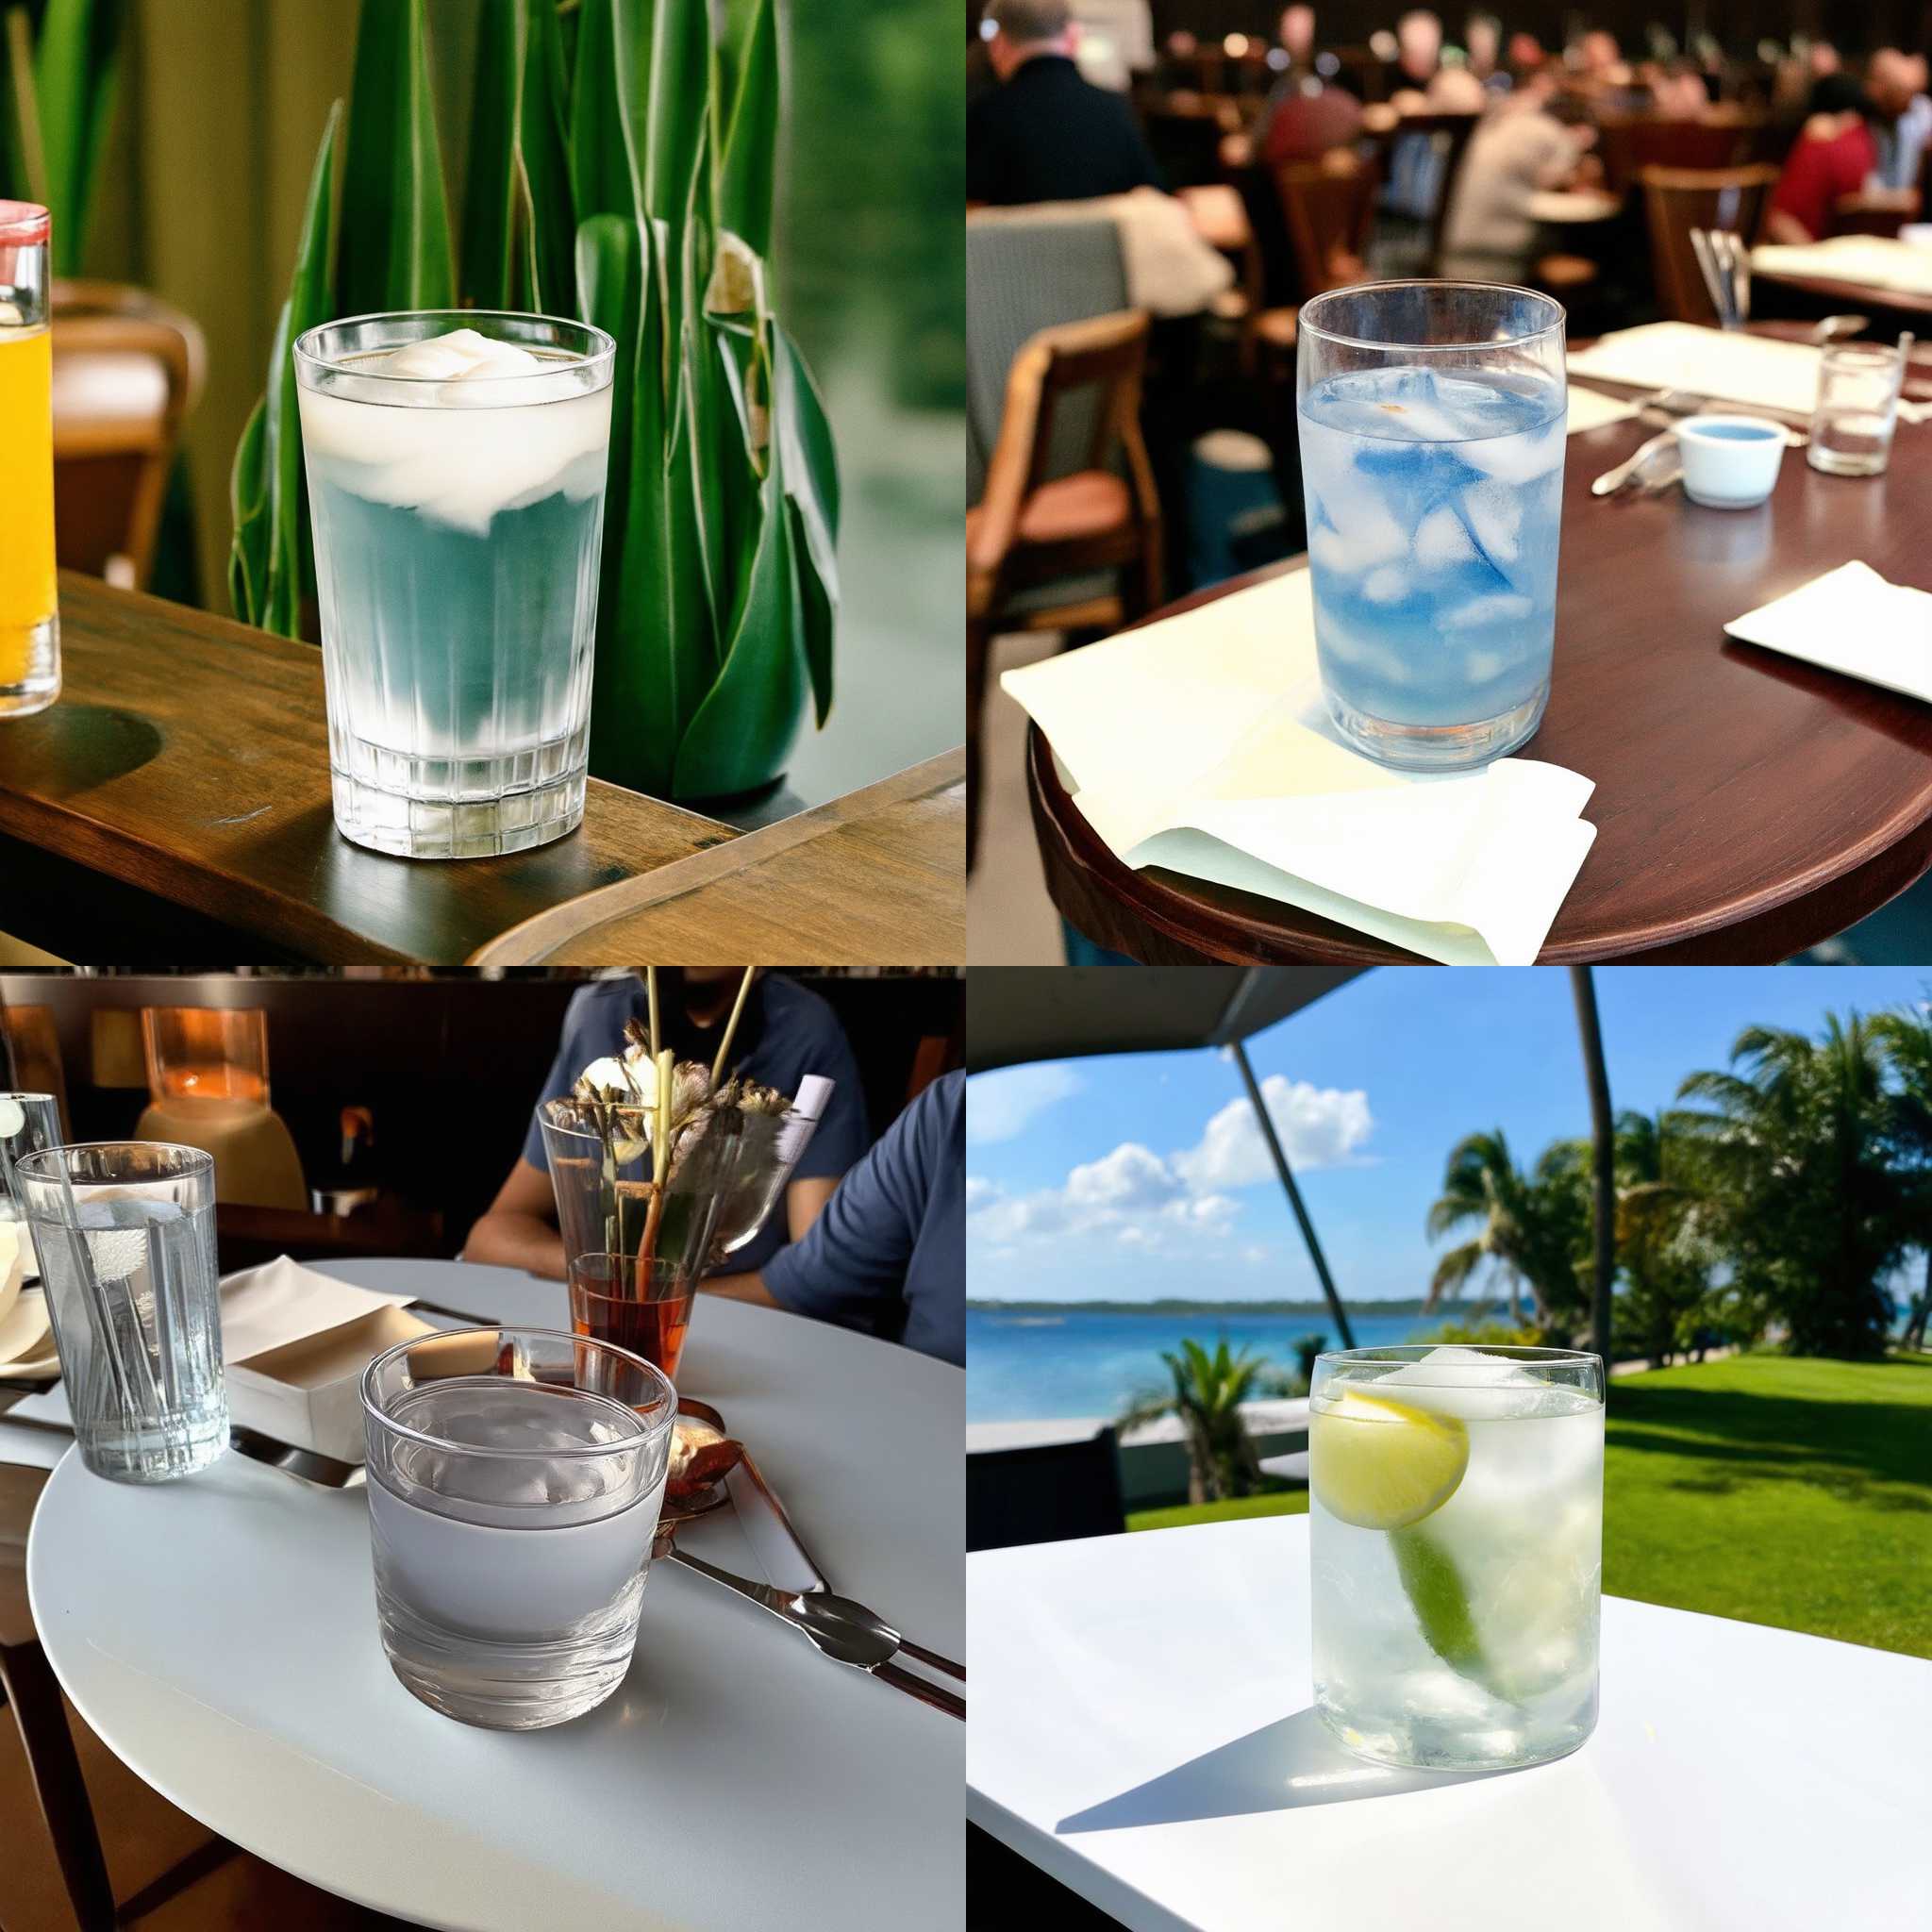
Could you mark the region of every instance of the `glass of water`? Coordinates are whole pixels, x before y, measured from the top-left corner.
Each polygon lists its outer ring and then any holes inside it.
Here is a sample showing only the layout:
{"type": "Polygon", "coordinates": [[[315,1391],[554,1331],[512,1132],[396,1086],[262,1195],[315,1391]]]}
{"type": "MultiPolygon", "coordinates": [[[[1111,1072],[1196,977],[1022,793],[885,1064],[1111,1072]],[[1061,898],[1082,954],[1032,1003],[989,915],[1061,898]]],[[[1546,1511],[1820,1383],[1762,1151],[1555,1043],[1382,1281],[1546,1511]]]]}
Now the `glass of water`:
{"type": "Polygon", "coordinates": [[[0,1091],[0,1222],[24,1222],[25,1210],[14,1172],[18,1162],[28,1155],[59,1145],[63,1138],[57,1097],[44,1093],[0,1091]]]}
{"type": "Polygon", "coordinates": [[[1438,771],[1470,768],[1511,752],[1534,735],[1548,700],[1552,663],[1567,404],[1563,308],[1547,296],[1502,285],[1402,280],[1346,288],[1315,297],[1299,311],[1296,392],[1317,651],[1325,704],[1337,728],[1352,745],[1387,765],[1438,771]]]}
{"type": "Polygon", "coordinates": [[[483,857],[541,845],[568,834],[582,821],[615,344],[604,331],[571,321],[505,311],[423,311],[359,318],[307,331],[294,347],[320,604],[336,824],[345,839],[375,849],[419,858],[483,857]]]}
{"type": "Polygon", "coordinates": [[[1888,467],[1906,358],[1897,347],[1873,343],[1835,343],[1821,350],[1818,393],[1811,424],[1807,460],[1811,467],[1828,475],[1866,476],[1882,474],[1888,467]]]}
{"type": "Polygon", "coordinates": [[[423,1703],[462,1723],[518,1731],[558,1724],[589,1711],[614,1692],[629,1666],[666,1477],[677,1398],[668,1378],[643,1359],[607,1343],[542,1329],[455,1330],[398,1344],[370,1364],[361,1383],[375,1591],[381,1637],[394,1674],[423,1703]]]}
{"type": "Polygon", "coordinates": [[[130,1141],[65,1145],[25,1156],[14,1164],[16,1182],[34,1240],[79,1452],[86,1468],[111,1480],[155,1483],[188,1474],[216,1460],[227,1444],[229,1419],[223,1372],[212,1159],[200,1150],[162,1142],[130,1141]]]}
{"type": "Polygon", "coordinates": [[[1605,1391],[1601,1358],[1585,1353],[1520,1347],[1404,1346],[1326,1353],[1317,1357],[1310,1393],[1310,1528],[1314,1695],[1317,1713],[1346,1747],[1367,1759],[1405,1767],[1500,1769],[1539,1762],[1577,1749],[1596,1724],[1605,1391]]]}

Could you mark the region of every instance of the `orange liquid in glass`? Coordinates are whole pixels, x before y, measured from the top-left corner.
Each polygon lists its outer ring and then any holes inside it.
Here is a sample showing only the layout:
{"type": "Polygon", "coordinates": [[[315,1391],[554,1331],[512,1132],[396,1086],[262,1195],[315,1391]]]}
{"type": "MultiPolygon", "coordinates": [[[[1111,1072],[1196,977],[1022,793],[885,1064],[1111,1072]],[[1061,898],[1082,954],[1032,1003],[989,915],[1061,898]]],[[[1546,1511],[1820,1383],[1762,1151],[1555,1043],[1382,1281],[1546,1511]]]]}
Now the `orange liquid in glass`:
{"type": "Polygon", "coordinates": [[[693,1295],[686,1294],[644,1301],[624,1300],[597,1295],[579,1295],[572,1327],[576,1334],[619,1347],[644,1357],[675,1382],[691,1318],[693,1295]]]}
{"type": "Polygon", "coordinates": [[[0,474],[6,477],[6,511],[0,518],[0,688],[23,682],[27,677],[32,634],[56,613],[56,595],[51,399],[51,331],[44,326],[24,331],[0,327],[0,474]]]}

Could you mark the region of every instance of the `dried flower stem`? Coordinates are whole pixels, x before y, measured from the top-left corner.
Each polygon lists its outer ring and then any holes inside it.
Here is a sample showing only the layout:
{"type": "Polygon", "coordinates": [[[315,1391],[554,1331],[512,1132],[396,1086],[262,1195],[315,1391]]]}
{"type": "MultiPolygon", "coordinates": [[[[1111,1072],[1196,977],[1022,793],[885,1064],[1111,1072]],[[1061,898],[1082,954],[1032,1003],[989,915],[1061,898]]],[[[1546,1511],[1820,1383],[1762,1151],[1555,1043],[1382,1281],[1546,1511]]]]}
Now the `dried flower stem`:
{"type": "Polygon", "coordinates": [[[748,966],[743,969],[742,977],[710,1073],[710,1091],[715,1093],[720,1084],[734,1036],[752,981],[755,968],[748,966]]]}
{"type": "Polygon", "coordinates": [[[655,966],[647,966],[645,970],[649,1017],[650,1051],[654,1066],[658,1063],[660,1042],[658,988],[655,966]]]}

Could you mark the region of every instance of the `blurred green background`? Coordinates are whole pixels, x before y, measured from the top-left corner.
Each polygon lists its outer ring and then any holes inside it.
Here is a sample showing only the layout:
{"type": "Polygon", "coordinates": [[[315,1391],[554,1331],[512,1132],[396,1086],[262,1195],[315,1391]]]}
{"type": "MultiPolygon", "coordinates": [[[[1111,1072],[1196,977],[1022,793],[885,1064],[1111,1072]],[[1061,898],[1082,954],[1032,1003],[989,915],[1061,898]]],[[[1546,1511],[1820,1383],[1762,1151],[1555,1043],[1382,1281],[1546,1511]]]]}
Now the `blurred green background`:
{"type": "MultiPolygon", "coordinates": [[[[964,23],[960,0],[788,0],[783,9],[786,108],[774,255],[782,307],[826,394],[844,480],[837,701],[825,731],[802,736],[785,787],[741,820],[769,819],[869,782],[962,741],[964,591],[958,540],[963,513],[963,83],[957,51],[964,23]]],[[[143,287],[194,317],[208,338],[208,384],[184,438],[192,522],[171,521],[154,587],[225,612],[230,460],[262,377],[296,242],[309,171],[329,102],[349,92],[358,0],[134,0],[128,10],[117,98],[81,272],[143,287]]],[[[479,0],[427,0],[451,208],[458,208],[479,0]]]]}

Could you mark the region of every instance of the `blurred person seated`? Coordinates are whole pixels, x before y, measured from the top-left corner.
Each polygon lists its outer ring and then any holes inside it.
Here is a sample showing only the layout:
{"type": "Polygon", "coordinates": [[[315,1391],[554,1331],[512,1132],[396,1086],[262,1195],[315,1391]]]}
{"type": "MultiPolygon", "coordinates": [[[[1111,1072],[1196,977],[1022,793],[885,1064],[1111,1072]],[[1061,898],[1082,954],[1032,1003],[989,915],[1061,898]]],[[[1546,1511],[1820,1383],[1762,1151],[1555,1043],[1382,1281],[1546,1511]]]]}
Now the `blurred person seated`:
{"type": "Polygon", "coordinates": [[[1501,43],[1501,22],[1494,14],[1472,14],[1464,25],[1468,70],[1488,87],[1499,77],[1499,61],[1501,43]]]}
{"type": "Polygon", "coordinates": [[[1441,60],[1424,95],[1426,110],[1431,113],[1480,113],[1489,104],[1489,92],[1456,49],[1445,49],[1441,60]]]}
{"type": "Polygon", "coordinates": [[[1874,55],[1868,66],[1865,92],[1872,114],[1871,127],[1877,152],[1876,185],[1889,190],[1917,189],[1923,154],[1932,134],[1932,99],[1926,98],[1927,68],[1924,57],[1885,47],[1874,55]]]}
{"type": "Polygon", "coordinates": [[[1425,9],[1413,9],[1402,15],[1396,24],[1396,53],[1390,75],[1390,99],[1401,113],[1427,111],[1426,91],[1440,65],[1443,31],[1439,15],[1425,9]]]}
{"type": "Polygon", "coordinates": [[[1710,105],[1705,75],[1694,62],[1682,58],[1652,68],[1647,76],[1651,113],[1665,121],[1691,121],[1701,119],[1710,105]]]}
{"type": "Polygon", "coordinates": [[[1861,88],[1850,76],[1832,72],[1814,83],[1808,117],[1785,162],[1767,213],[1766,235],[1774,242],[1803,245],[1828,234],[1833,207],[1840,196],[1860,192],[1878,166],[1878,151],[1869,122],[1869,107],[1861,88]]]}
{"type": "Polygon", "coordinates": [[[1510,106],[1492,115],[1473,134],[1445,232],[1443,275],[1459,279],[1521,281],[1532,258],[1540,231],[1530,203],[1538,192],[1574,187],[1597,173],[1586,159],[1598,136],[1587,103],[1577,94],[1558,92],[1549,76],[1538,76],[1521,89],[1510,106]]]}
{"type": "Polygon", "coordinates": [[[864,1159],[845,1176],[808,1233],[756,1272],[715,1277],[705,1285],[708,1291],[824,1321],[889,1340],[963,1367],[965,1360],[964,1170],[965,1074],[957,1070],[941,1076],[912,1100],[864,1159]]]}
{"type": "Polygon", "coordinates": [[[1508,70],[1518,82],[1541,72],[1547,63],[1547,56],[1540,42],[1530,33],[1519,30],[1510,35],[1506,58],[1508,70]]]}
{"type": "Polygon", "coordinates": [[[1316,18],[1313,7],[1298,1],[1283,9],[1278,23],[1277,43],[1288,58],[1289,74],[1305,73],[1313,69],[1316,52],[1315,37],[1316,18]]]}
{"type": "Polygon", "coordinates": [[[1571,59],[1574,85],[1585,92],[1607,91],[1629,88],[1633,81],[1632,70],[1623,58],[1616,37],[1607,29],[1587,30],[1576,42],[1571,59]]]}
{"type": "MultiPolygon", "coordinates": [[[[736,1267],[758,1269],[811,1228],[842,1175],[864,1155],[870,1135],[857,1063],[832,1007],[819,995],[786,976],[758,971],[733,1036],[730,1071],[739,1071],[792,1097],[808,1074],[837,1082],[809,1143],[787,1187],[785,1198],[752,1242],[732,1258],[736,1267]]],[[[518,1268],[546,1278],[564,1279],[566,1265],[544,1145],[534,1107],[524,1150],[489,1208],[471,1229],[461,1258],[518,1268]]],[[[565,1016],[560,1045],[539,1101],[566,1096],[591,1061],[624,1053],[627,1022],[646,1022],[649,1003],[641,974],[591,982],[574,993],[565,1016]]],[[[661,1039],[680,1058],[713,1062],[741,982],[742,968],[658,969],[661,1039]]]]}
{"type": "Polygon", "coordinates": [[[973,104],[967,120],[967,199],[973,203],[998,206],[1095,198],[1166,185],[1125,99],[1082,78],[1074,60],[1078,32],[1067,0],[992,0],[985,17],[994,27],[988,53],[1001,86],[973,104]]]}
{"type": "Polygon", "coordinates": [[[1353,142],[1362,130],[1363,112],[1360,101],[1346,89],[1324,82],[1310,68],[1291,69],[1274,87],[1263,108],[1257,142],[1262,159],[1274,166],[1291,160],[1316,158],[1328,150],[1353,142]]]}

